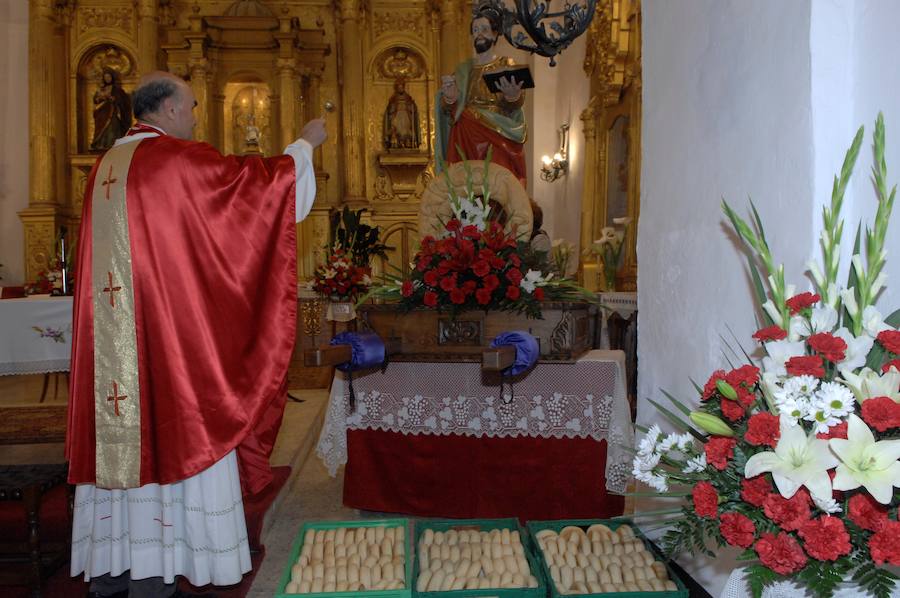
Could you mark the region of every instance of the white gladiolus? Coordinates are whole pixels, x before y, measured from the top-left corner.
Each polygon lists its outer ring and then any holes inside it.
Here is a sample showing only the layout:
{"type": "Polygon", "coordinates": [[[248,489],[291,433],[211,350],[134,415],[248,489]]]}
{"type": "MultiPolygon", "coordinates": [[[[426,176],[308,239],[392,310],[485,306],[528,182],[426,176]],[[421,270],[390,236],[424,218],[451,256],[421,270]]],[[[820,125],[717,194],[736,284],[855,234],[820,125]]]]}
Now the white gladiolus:
{"type": "Polygon", "coordinates": [[[870,305],[863,310],[862,319],[863,327],[866,334],[874,339],[878,336],[879,333],[885,330],[893,330],[890,326],[885,323],[882,315],[875,307],[870,305]]]}
{"type": "Polygon", "coordinates": [[[782,315],[771,300],[767,300],[762,307],[766,311],[773,321],[780,324],[782,315]]]}
{"type": "Polygon", "coordinates": [[[865,279],[865,272],[863,263],[860,254],[855,254],[851,259],[856,274],[859,279],[865,279]]]}
{"type": "Polygon", "coordinates": [[[856,338],[847,328],[842,328],[834,332],[834,336],[841,338],[847,345],[847,349],[845,352],[845,359],[838,363],[837,367],[840,372],[847,371],[852,372],[864,366],[868,355],[874,343],[874,339],[866,334],[856,338]]]}
{"type": "Polygon", "coordinates": [[[809,334],[824,332],[831,332],[837,324],[838,320],[838,314],[836,310],[828,304],[812,309],[809,325],[809,334]]]}
{"type": "Polygon", "coordinates": [[[787,375],[785,365],[786,361],[792,357],[801,356],[805,355],[806,351],[805,342],[799,341],[780,340],[770,342],[763,344],[769,356],[763,359],[763,365],[764,371],[773,373],[782,377],[787,375]]]}
{"type": "Polygon", "coordinates": [[[823,274],[818,264],[815,260],[811,260],[806,264],[812,276],[816,283],[821,289],[825,284],[825,279],[823,274]]]}
{"type": "Polygon", "coordinates": [[[850,287],[852,288],[842,290],[840,293],[843,304],[852,318],[856,318],[859,313],[859,308],[855,296],[855,287],[850,287]]]}
{"type": "Polygon", "coordinates": [[[880,289],[884,287],[886,282],[887,276],[884,272],[881,272],[876,278],[872,285],[871,291],[870,292],[873,297],[878,293],[880,289]]]}

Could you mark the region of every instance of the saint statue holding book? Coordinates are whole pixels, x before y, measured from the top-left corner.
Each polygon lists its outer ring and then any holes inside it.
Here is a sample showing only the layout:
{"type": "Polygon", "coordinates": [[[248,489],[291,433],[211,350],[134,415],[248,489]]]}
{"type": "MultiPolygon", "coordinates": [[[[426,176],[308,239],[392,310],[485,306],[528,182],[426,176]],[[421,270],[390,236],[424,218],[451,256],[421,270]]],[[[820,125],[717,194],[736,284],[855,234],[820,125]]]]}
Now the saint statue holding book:
{"type": "Polygon", "coordinates": [[[495,55],[494,49],[501,30],[502,14],[489,2],[483,1],[476,4],[471,23],[474,57],[460,64],[453,75],[444,75],[436,104],[436,164],[439,169],[443,161],[450,164],[466,159],[473,160],[484,159],[489,148],[493,147],[492,162],[511,170],[524,185],[526,181],[526,165],[524,145],[527,129],[522,109],[525,87],[533,86],[527,67],[517,67],[511,58],[495,55]]]}

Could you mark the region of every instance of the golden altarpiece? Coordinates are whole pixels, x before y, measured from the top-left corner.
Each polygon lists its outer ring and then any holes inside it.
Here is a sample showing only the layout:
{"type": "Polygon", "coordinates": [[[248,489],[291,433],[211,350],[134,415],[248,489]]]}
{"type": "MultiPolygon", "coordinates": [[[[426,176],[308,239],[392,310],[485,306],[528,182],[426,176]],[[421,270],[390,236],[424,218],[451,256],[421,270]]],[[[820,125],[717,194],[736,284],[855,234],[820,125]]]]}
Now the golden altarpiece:
{"type": "Polygon", "coordinates": [[[298,228],[299,277],[309,277],[328,234],[328,211],[342,205],[368,209],[367,216],[385,230],[385,242],[395,248],[389,261],[403,268],[417,243],[416,226],[419,200],[432,170],[433,101],[442,72],[451,72],[468,51],[468,1],[455,0],[30,0],[29,63],[30,194],[28,207],[19,214],[24,226],[26,277],[30,281],[47,265],[60,226],[77,232],[86,177],[100,152],[90,149],[94,138],[93,100],[107,70],[114,69],[124,91],[131,91],[142,73],[162,68],[187,78],[198,100],[196,138],[213,144],[223,152],[276,154],[297,137],[305,120],[325,115],[330,140],[314,156],[319,193],[311,215],[298,228]],[[385,150],[382,132],[383,114],[400,78],[418,108],[419,147],[385,150]],[[336,109],[327,115],[323,107],[330,102],[336,109]]]}

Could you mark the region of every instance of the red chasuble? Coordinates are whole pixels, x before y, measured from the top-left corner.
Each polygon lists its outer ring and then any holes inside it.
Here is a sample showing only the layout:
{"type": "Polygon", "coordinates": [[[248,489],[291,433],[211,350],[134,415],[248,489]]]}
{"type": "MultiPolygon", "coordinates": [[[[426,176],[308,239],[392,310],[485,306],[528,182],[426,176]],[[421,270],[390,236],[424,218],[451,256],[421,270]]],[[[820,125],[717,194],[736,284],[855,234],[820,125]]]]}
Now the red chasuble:
{"type": "Polygon", "coordinates": [[[164,135],[126,143],[137,145],[126,173],[104,172],[99,159],[88,179],[79,240],[66,452],[70,461],[69,482],[98,484],[97,459],[104,435],[96,409],[109,408],[102,416],[114,425],[129,401],[127,390],[95,378],[102,356],[94,354],[97,298],[114,303],[126,281],[110,280],[108,285],[93,283],[92,258],[106,240],[96,234],[104,223],[92,221],[92,202],[116,200],[93,190],[104,191],[118,179],[127,212],[126,260],[130,259],[134,330],[139,398],[139,485],[177,482],[201,472],[236,447],[245,491],[255,493],[271,481],[269,458],[283,414],[287,371],[295,340],[296,300],[295,166],[292,157],[224,157],[209,144],[182,140],[164,135]]]}

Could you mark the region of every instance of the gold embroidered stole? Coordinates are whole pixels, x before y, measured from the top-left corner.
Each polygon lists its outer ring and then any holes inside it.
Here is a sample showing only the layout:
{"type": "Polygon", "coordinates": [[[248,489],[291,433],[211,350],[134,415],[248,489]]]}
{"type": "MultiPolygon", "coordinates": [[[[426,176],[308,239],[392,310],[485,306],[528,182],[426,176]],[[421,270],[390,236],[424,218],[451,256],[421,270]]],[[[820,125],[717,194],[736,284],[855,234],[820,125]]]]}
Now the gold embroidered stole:
{"type": "Polygon", "coordinates": [[[127,177],[133,155],[140,140],[113,147],[103,157],[94,182],[92,198],[92,282],[96,465],[96,486],[104,488],[135,488],[140,486],[141,443],[140,392],[139,385],[131,250],[126,199],[127,177]]]}

